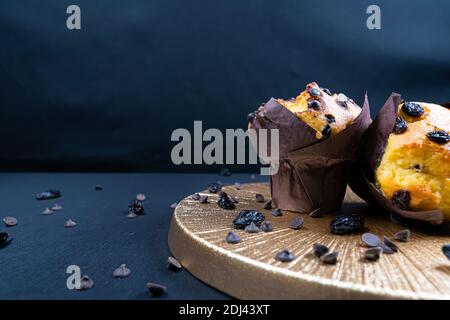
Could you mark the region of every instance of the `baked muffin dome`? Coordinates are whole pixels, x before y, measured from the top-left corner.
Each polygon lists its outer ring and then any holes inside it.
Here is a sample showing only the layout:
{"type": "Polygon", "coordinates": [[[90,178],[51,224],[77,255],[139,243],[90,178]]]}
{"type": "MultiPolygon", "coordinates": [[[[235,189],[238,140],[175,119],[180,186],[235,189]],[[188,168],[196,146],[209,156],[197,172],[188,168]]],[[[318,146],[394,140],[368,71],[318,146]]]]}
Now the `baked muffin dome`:
{"type": "Polygon", "coordinates": [[[418,102],[402,102],[398,107],[396,124],[393,132],[389,136],[385,151],[375,172],[376,183],[387,198],[391,200],[393,205],[405,210],[421,211],[428,210],[442,210],[445,220],[450,220],[450,115],[450,110],[440,105],[418,102]]]}
{"type": "Polygon", "coordinates": [[[319,139],[331,135],[335,135],[344,130],[361,112],[361,108],[351,99],[341,93],[337,94],[332,94],[328,89],[322,88],[316,83],[312,82],[307,85],[305,90],[296,97],[290,100],[277,99],[278,102],[297,116],[302,121],[317,131],[316,136],[319,139]]]}

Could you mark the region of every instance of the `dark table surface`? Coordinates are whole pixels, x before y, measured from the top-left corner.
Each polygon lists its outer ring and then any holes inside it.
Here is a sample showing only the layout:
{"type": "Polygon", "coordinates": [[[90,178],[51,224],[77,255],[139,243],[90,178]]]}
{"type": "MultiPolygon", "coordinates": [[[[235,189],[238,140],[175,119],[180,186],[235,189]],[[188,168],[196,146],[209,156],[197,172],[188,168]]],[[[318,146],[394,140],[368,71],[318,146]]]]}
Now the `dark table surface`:
{"type": "Polygon", "coordinates": [[[0,299],[149,299],[145,283],[152,281],[166,285],[169,293],[160,299],[228,299],[229,297],[196,279],[185,270],[175,273],[167,269],[167,258],[170,254],[167,243],[167,235],[173,210],[171,204],[197,191],[205,189],[208,184],[219,180],[224,183],[266,181],[264,177],[247,174],[235,174],[229,177],[224,177],[217,174],[118,174],[66,173],[0,173],[0,217],[11,216],[18,218],[18,225],[11,227],[0,226],[0,232],[8,232],[13,238],[10,244],[0,249],[0,299]],[[66,283],[68,276],[65,271],[69,265],[76,265],[80,267],[82,275],[87,274],[94,280],[96,286],[86,291],[68,290],[66,283]],[[139,193],[146,194],[145,208],[146,214],[135,219],[126,219],[128,203],[139,193]],[[34,194],[52,188],[61,190],[63,196],[57,199],[37,201],[34,194]],[[113,279],[112,271],[124,262],[132,270],[131,276],[125,279],[113,279]],[[47,216],[40,214],[46,207],[50,207],[55,203],[62,205],[63,210],[47,216]],[[69,219],[76,221],[78,226],[64,229],[64,223],[69,219]],[[97,191],[93,188],[98,183],[104,187],[103,191],[97,191]]]}

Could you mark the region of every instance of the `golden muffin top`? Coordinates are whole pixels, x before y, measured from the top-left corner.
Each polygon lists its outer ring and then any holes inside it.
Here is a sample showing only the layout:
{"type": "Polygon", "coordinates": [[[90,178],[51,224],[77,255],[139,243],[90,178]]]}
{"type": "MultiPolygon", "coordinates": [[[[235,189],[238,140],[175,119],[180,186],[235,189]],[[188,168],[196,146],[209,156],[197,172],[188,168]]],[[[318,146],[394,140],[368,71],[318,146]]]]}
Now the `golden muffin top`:
{"type": "Polygon", "coordinates": [[[277,99],[278,102],[294,114],[305,123],[317,131],[316,136],[319,139],[331,135],[335,135],[344,130],[361,112],[361,108],[351,99],[342,93],[336,94],[332,94],[327,88],[321,88],[317,83],[313,82],[307,85],[305,90],[296,97],[290,100],[277,99]]]}

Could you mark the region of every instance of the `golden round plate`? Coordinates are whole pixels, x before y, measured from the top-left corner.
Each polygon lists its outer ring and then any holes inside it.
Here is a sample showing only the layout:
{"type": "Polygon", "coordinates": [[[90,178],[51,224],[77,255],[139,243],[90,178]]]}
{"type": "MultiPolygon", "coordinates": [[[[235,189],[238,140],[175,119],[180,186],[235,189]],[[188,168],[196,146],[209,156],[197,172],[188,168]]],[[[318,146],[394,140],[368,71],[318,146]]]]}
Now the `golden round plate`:
{"type": "MultiPolygon", "coordinates": [[[[255,202],[255,194],[260,193],[270,199],[269,187],[266,183],[240,185],[240,191],[233,186],[225,187],[224,191],[240,200],[235,210],[224,210],[217,206],[218,195],[204,191],[199,194],[209,195],[209,204],[202,204],[188,197],[179,203],[174,212],[168,238],[172,253],[190,273],[206,283],[234,297],[242,299],[450,299],[450,263],[441,251],[442,245],[450,242],[449,236],[411,228],[411,240],[407,243],[396,242],[399,247],[399,252],[391,255],[383,254],[378,262],[369,262],[362,258],[365,249],[362,245],[360,235],[337,236],[329,233],[329,226],[332,216],[313,218],[305,214],[301,215],[305,221],[302,230],[289,229],[290,222],[298,213],[284,211],[282,217],[273,217],[268,210],[262,209],[263,204],[255,202]],[[273,224],[273,232],[251,234],[232,228],[232,222],[239,211],[245,209],[257,209],[265,214],[266,220],[273,224]],[[312,255],[311,250],[314,243],[320,243],[340,252],[337,265],[326,265],[312,255]],[[294,261],[286,263],[278,262],[274,257],[281,249],[290,249],[297,257],[294,261]],[[225,242],[225,237],[232,229],[243,239],[240,243],[232,245],[225,242]]],[[[358,212],[365,216],[367,229],[381,238],[385,235],[392,238],[395,233],[405,228],[394,223],[383,213],[370,212],[380,210],[369,206],[348,189],[342,212],[358,212]]]]}

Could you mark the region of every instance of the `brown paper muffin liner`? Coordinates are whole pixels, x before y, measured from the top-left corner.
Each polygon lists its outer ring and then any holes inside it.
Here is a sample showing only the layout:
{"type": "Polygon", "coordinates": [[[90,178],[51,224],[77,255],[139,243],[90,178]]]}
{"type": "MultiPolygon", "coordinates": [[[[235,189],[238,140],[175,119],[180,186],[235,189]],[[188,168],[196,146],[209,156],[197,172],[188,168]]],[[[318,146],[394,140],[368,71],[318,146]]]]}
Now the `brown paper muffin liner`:
{"type": "Polygon", "coordinates": [[[353,191],[366,201],[374,204],[378,204],[389,212],[394,213],[406,218],[430,222],[433,224],[440,224],[445,220],[441,210],[420,211],[402,210],[394,206],[375,185],[375,171],[384,153],[389,135],[393,132],[397,115],[397,109],[402,100],[400,94],[392,93],[364,135],[362,141],[359,151],[358,151],[360,160],[352,166],[352,172],[349,184],[353,191]]]}
{"type": "Polygon", "coordinates": [[[263,129],[279,129],[279,147],[280,160],[278,172],[270,177],[270,183],[273,206],[281,209],[305,213],[323,214],[338,211],[341,206],[345,193],[350,163],[356,160],[357,149],[362,136],[370,124],[370,109],[367,94],[363,107],[357,118],[345,129],[336,135],[332,135],[324,139],[317,139],[315,130],[303,122],[273,98],[257,111],[251,123],[256,130],[263,129]]]}

